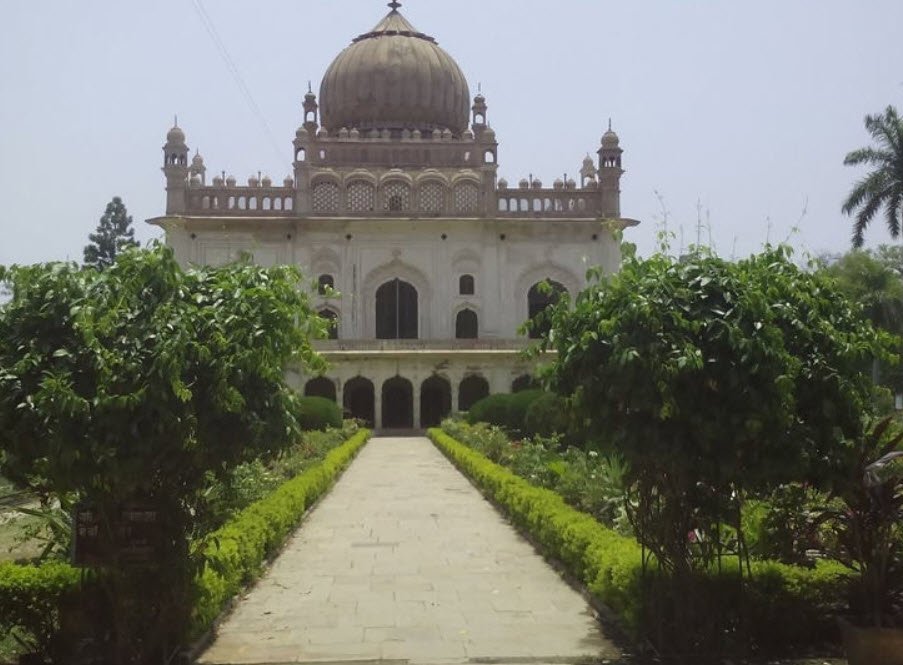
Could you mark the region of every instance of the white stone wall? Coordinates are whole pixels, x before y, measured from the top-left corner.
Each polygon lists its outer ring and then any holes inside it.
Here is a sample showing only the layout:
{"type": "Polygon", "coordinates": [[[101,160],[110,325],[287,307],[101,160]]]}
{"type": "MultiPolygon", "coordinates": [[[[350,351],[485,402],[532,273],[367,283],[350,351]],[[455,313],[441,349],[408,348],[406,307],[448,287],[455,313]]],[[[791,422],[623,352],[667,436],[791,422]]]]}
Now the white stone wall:
{"type": "Polygon", "coordinates": [[[559,281],[573,294],[584,287],[587,267],[601,265],[607,272],[618,269],[620,250],[610,231],[599,222],[560,220],[327,220],[285,221],[262,220],[228,220],[228,226],[208,220],[196,225],[190,220],[167,223],[167,240],[182,263],[221,264],[250,253],[260,265],[298,264],[313,281],[321,274],[332,274],[341,297],[334,301],[317,300],[340,314],[340,339],[373,339],[375,335],[375,292],[381,284],[396,277],[411,283],[419,291],[419,339],[454,339],[456,315],[465,306],[478,313],[480,338],[513,338],[527,316],[527,293],[532,285],[547,278],[559,281]],[[458,295],[459,277],[464,274],[474,275],[476,287],[474,296],[458,295]]]}

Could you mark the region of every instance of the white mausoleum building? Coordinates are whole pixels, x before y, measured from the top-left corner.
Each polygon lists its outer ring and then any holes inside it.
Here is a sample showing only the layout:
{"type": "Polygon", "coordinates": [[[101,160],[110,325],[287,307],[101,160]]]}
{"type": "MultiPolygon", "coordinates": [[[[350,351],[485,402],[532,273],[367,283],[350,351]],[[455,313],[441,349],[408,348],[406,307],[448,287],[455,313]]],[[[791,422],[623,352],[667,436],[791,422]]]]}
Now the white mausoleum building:
{"type": "Polygon", "coordinates": [[[325,377],[295,377],[304,393],[334,398],[351,414],[382,428],[420,428],[437,424],[448,412],[464,410],[486,394],[515,390],[528,383],[533,366],[519,354],[530,342],[518,329],[532,315],[546,306],[552,296],[536,286],[545,281],[572,294],[584,287],[586,268],[599,265],[613,272],[621,263],[617,231],[637,223],[620,217],[621,147],[611,127],[602,137],[597,160],[584,159],[578,180],[556,180],[550,188],[533,178],[512,184],[498,178],[499,143],[487,120],[487,102],[480,93],[472,99],[462,69],[432,38],[414,28],[391,2],[389,15],[340,53],[322,78],[319,99],[309,91],[303,102],[304,120],[293,141],[293,174],[279,183],[253,176],[240,185],[233,176],[208,178],[202,156],[190,157],[184,132],[176,126],[168,132],[164,153],[167,200],[165,215],[148,221],[165,229],[166,240],[182,264],[221,264],[248,255],[261,265],[296,264],[323,286],[335,287],[338,297],[316,294],[319,311],[335,321],[333,339],[317,344],[331,365],[325,377]]]}

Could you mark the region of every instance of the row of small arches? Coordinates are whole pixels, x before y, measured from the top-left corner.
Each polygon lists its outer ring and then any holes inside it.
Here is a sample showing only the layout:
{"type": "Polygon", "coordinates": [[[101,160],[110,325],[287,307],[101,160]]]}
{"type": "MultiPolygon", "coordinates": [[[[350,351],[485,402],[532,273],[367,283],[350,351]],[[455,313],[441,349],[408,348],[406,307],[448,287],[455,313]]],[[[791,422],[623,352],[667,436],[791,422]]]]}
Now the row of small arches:
{"type": "Polygon", "coordinates": [[[587,210],[587,201],[583,198],[515,198],[498,198],[498,208],[500,212],[582,212],[587,210]]]}
{"type": "Polygon", "coordinates": [[[192,208],[206,210],[241,210],[288,211],[294,210],[293,197],[265,196],[233,196],[203,195],[205,196],[192,198],[192,208]]]}
{"type": "MultiPolygon", "coordinates": [[[[414,405],[414,383],[401,375],[384,380],[380,386],[381,406],[380,419],[376,419],[376,387],[373,381],[360,375],[344,383],[342,394],[342,405],[346,417],[359,419],[371,427],[376,425],[386,428],[434,427],[452,412],[452,382],[444,376],[436,374],[419,383],[419,422],[415,422],[414,405]]],[[[456,386],[458,411],[467,411],[477,402],[490,394],[489,382],[480,374],[470,374],[456,386]]],[[[326,377],[318,377],[307,382],[304,387],[305,396],[323,398],[338,403],[338,391],[336,382],[326,377]]],[[[528,374],[517,378],[511,385],[512,393],[535,387],[535,380],[528,374]]]]}

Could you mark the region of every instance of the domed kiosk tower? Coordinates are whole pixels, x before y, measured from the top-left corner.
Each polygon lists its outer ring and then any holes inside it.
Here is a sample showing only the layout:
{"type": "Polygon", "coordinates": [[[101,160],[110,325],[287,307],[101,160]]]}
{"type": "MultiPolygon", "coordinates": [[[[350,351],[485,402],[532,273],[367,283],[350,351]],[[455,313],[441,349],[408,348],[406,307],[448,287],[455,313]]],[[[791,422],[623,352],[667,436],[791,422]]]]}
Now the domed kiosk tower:
{"type": "Polygon", "coordinates": [[[207,182],[205,162],[197,155],[189,167],[185,132],[174,127],[167,137],[164,168],[167,186],[167,214],[149,221],[166,229],[166,239],[182,263],[221,264],[251,256],[260,265],[297,264],[311,279],[311,292],[321,314],[332,322],[331,339],[316,343],[331,365],[324,377],[293,376],[299,390],[338,401],[348,413],[383,429],[417,429],[434,425],[451,412],[465,410],[482,396],[529,386],[534,364],[519,353],[530,343],[520,326],[566,290],[574,296],[585,284],[586,268],[595,265],[614,272],[621,262],[617,232],[637,222],[619,217],[622,146],[612,130],[602,138],[598,163],[577,157],[571,172],[552,166],[549,188],[531,174],[509,182],[498,178],[499,152],[482,89],[473,98],[462,69],[432,36],[418,30],[400,13],[400,2],[392,1],[389,14],[339,53],[323,75],[318,96],[309,85],[301,103],[299,125],[292,143],[292,174],[279,183],[248,165],[247,185],[223,171],[207,182]],[[539,286],[548,280],[552,292],[539,286]]]}

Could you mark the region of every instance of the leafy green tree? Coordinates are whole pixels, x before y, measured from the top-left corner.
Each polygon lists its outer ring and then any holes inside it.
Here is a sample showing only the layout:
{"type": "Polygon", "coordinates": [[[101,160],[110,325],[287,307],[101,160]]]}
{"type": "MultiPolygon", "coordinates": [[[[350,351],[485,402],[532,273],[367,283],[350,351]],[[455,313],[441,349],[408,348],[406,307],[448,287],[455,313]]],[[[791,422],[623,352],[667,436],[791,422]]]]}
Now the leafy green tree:
{"type": "Polygon", "coordinates": [[[843,204],[842,209],[846,215],[855,215],[852,240],[854,247],[862,247],[864,233],[870,222],[883,206],[885,212],[887,226],[892,238],[898,239],[903,218],[903,122],[894,106],[888,106],[882,115],[866,115],[865,126],[876,145],[858,149],[846,154],[844,165],[868,165],[874,170],[856,183],[843,204]]]}
{"type": "MultiPolygon", "coordinates": [[[[679,622],[692,622],[707,602],[697,577],[731,551],[742,561],[748,560],[741,527],[743,499],[749,493],[763,493],[788,480],[803,479],[827,483],[835,471],[836,452],[862,432],[862,415],[870,408],[870,379],[861,373],[864,359],[890,357],[890,335],[875,330],[856,305],[847,300],[825,275],[804,272],[792,263],[785,248],[772,248],[735,264],[700,252],[677,261],[661,254],[644,260],[629,256],[615,276],[592,271],[595,281],[570,304],[559,305],[552,314],[552,328],[543,345],[558,352],[547,376],[554,392],[570,397],[575,413],[590,429],[589,435],[609,443],[628,462],[628,507],[637,536],[675,585],[668,614],[679,622]],[[738,537],[735,547],[726,541],[738,537]],[[733,527],[729,538],[724,525],[733,527]]],[[[694,631],[684,623],[675,633],[676,644],[691,650],[694,631]]]]}
{"type": "Polygon", "coordinates": [[[137,247],[138,243],[134,239],[133,221],[120,197],[115,197],[107,205],[105,211],[100,220],[95,233],[88,235],[91,243],[84,248],[84,264],[101,270],[113,265],[117,256],[124,250],[130,247],[137,247]]]}
{"type": "Polygon", "coordinates": [[[0,472],[47,495],[74,495],[101,516],[101,549],[113,563],[97,572],[102,593],[91,597],[78,612],[87,614],[110,663],[156,663],[182,639],[191,606],[192,581],[201,562],[191,544],[204,534],[204,494],[211,474],[224,479],[237,464],[281,449],[293,442],[298,432],[293,394],[284,383],[286,365],[295,362],[316,373],[323,366],[309,339],[326,331],[312,308],[294,267],[263,268],[247,265],[181,270],[168,248],[147,251],[132,249],[121,253],[111,267],[102,271],[62,263],[0,269],[0,279],[10,286],[13,298],[0,308],[0,472]],[[161,519],[157,558],[145,567],[127,568],[119,564],[121,533],[116,527],[124,506],[132,502],[152,506],[161,519]]]}
{"type": "MultiPolygon", "coordinates": [[[[825,268],[826,272],[835,279],[838,287],[850,300],[859,304],[864,313],[875,326],[896,335],[903,334],[903,280],[897,271],[901,266],[897,254],[885,246],[874,252],[867,250],[853,250],[828,263],[825,268]]],[[[875,358],[872,363],[872,378],[876,384],[880,382],[883,373],[879,361],[875,358]]]]}

